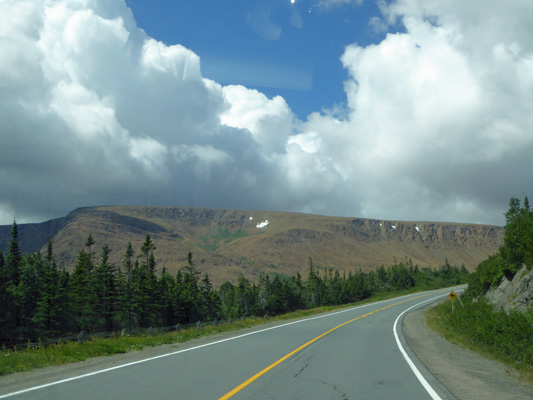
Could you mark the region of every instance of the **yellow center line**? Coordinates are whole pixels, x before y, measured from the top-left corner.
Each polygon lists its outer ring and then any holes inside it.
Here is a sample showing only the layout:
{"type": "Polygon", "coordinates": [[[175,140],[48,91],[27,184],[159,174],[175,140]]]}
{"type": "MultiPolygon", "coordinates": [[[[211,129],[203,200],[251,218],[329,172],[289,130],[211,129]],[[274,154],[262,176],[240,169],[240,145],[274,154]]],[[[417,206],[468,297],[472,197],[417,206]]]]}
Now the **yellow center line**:
{"type": "Polygon", "coordinates": [[[436,293],[434,292],[415,297],[395,303],[373,311],[348,321],[341,324],[333,328],[311,340],[294,350],[259,372],[217,400],[224,400],[228,399],[240,391],[254,381],[284,361],[298,352],[321,338],[334,331],[350,323],[378,312],[397,305],[420,298],[434,294],[436,293]]]}

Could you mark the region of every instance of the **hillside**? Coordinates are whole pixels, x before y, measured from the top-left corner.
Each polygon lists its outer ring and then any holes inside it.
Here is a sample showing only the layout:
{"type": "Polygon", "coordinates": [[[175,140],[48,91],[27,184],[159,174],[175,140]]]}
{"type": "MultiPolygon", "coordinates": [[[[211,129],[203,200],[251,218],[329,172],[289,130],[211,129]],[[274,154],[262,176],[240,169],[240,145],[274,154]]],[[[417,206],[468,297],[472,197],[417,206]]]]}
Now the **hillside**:
{"type": "MultiPolygon", "coordinates": [[[[411,259],[415,265],[437,267],[447,260],[453,265],[465,265],[470,271],[490,255],[497,253],[503,241],[504,229],[496,226],[431,222],[408,222],[336,217],[292,213],[169,207],[106,206],[76,209],[65,217],[38,224],[19,224],[19,241],[23,252],[43,250],[49,237],[53,240],[56,257],[59,264],[72,269],[89,233],[91,233],[96,243],[93,249],[98,255],[100,246],[108,244],[112,250],[111,261],[120,266],[129,240],[138,254],[146,234],[150,235],[157,249],[155,253],[159,268],[166,267],[172,274],[185,264],[186,254],[191,251],[198,268],[202,273],[207,272],[216,286],[226,280],[235,282],[241,272],[247,279],[256,280],[260,272],[292,276],[298,272],[306,277],[309,256],[318,268],[332,268],[340,271],[371,270],[381,265],[389,266],[396,260],[411,259]]],[[[10,226],[1,226],[0,231],[0,247],[5,253],[9,240],[10,226]]]]}

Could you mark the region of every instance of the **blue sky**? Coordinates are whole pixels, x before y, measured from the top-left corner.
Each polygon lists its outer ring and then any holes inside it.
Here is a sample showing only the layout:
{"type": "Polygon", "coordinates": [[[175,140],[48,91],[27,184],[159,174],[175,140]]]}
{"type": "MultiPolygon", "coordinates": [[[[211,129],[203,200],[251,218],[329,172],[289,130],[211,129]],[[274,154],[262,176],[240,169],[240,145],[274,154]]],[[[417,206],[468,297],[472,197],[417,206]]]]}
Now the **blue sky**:
{"type": "Polygon", "coordinates": [[[382,16],[376,3],[370,0],[362,4],[347,4],[332,8],[319,7],[316,1],[306,0],[296,1],[284,0],[256,1],[222,0],[178,1],[170,2],[163,0],[126,0],[138,24],[148,35],[169,45],[180,43],[200,56],[203,75],[223,84],[240,84],[257,89],[269,96],[282,95],[300,119],[305,119],[310,113],[345,102],[346,96],[342,85],[347,75],[339,59],[346,46],[355,42],[364,46],[381,41],[386,33],[375,31],[369,24],[371,18],[382,16]],[[272,24],[273,33],[269,36],[265,25],[272,24]]]}
{"type": "Polygon", "coordinates": [[[101,205],[180,206],[298,212],[399,221],[443,221],[502,225],[510,197],[533,197],[533,47],[532,0],[468,0],[294,0],[145,1],[127,0],[0,0],[0,224],[36,222],[63,216],[77,207],[101,205]]]}

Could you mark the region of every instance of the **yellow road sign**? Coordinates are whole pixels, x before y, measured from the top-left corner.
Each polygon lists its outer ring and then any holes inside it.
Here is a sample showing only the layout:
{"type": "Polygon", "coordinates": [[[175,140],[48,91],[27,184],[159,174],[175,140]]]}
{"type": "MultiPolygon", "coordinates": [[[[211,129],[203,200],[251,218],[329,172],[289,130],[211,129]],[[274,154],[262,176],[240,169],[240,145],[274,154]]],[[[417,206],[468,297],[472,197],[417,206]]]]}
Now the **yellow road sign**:
{"type": "Polygon", "coordinates": [[[449,295],[448,295],[451,300],[453,300],[457,298],[457,294],[456,293],[452,291],[449,295]]]}

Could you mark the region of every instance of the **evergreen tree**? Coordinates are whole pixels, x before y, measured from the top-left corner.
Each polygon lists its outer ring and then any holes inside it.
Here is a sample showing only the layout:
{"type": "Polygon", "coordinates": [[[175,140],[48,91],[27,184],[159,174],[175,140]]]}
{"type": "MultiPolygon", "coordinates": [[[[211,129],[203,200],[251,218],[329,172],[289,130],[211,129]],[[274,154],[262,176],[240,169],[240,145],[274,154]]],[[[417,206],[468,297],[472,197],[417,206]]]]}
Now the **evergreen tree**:
{"type": "Polygon", "coordinates": [[[259,289],[253,285],[240,273],[236,290],[236,297],[237,305],[236,313],[238,317],[257,315],[262,315],[267,311],[269,291],[268,293],[268,276],[261,275],[267,284],[266,291],[266,301],[264,309],[259,306],[259,289]]]}
{"type": "Polygon", "coordinates": [[[144,298],[146,292],[141,288],[144,286],[143,282],[145,278],[146,272],[145,268],[141,267],[138,260],[136,260],[133,266],[131,277],[131,285],[132,297],[131,301],[132,321],[132,326],[144,326],[145,324],[143,320],[141,325],[141,314],[143,314],[143,310],[148,300],[144,298]]]}
{"type": "Polygon", "coordinates": [[[4,260],[3,252],[0,249],[0,342],[4,342],[8,341],[15,326],[14,319],[14,303],[12,283],[7,265],[4,260]]]}
{"type": "Polygon", "coordinates": [[[387,272],[388,280],[393,288],[396,290],[404,290],[413,287],[415,283],[414,278],[410,275],[408,270],[406,266],[403,262],[398,263],[400,264],[396,264],[387,268],[387,272]]]}
{"type": "Polygon", "coordinates": [[[204,307],[203,298],[199,290],[198,284],[200,272],[196,270],[192,257],[192,253],[190,251],[187,256],[187,264],[184,268],[183,281],[182,287],[184,292],[184,310],[188,318],[188,323],[192,323],[201,320],[202,316],[202,311],[204,307]]]}
{"type": "Polygon", "coordinates": [[[91,310],[92,330],[99,330],[112,331],[115,325],[115,319],[118,307],[118,294],[116,278],[116,270],[115,266],[109,263],[109,255],[111,251],[108,245],[102,246],[101,261],[91,278],[91,302],[92,306],[91,310]]]}
{"type": "Polygon", "coordinates": [[[16,222],[13,222],[11,233],[11,240],[9,244],[7,256],[6,260],[9,277],[9,279],[14,286],[18,285],[22,258],[19,247],[18,242],[18,228],[16,222]]]}
{"type": "Polygon", "coordinates": [[[220,297],[222,318],[227,319],[231,319],[236,318],[239,316],[237,312],[236,291],[234,285],[227,281],[220,286],[218,292],[220,297]]]}
{"type": "Polygon", "coordinates": [[[69,281],[69,295],[72,309],[76,323],[75,324],[78,331],[89,329],[89,316],[91,309],[89,301],[90,299],[89,284],[91,276],[89,273],[90,268],[89,267],[90,258],[88,253],[84,250],[80,250],[77,262],[71,278],[69,281]]]}
{"type": "Polygon", "coordinates": [[[88,275],[91,275],[93,268],[92,255],[91,248],[95,243],[91,233],[90,232],[86,240],[85,245],[88,249],[88,258],[87,271],[88,275]]]}
{"type": "Polygon", "coordinates": [[[533,242],[533,212],[529,210],[529,202],[527,198],[523,201],[527,207],[521,207],[519,199],[511,198],[509,205],[509,209],[505,214],[506,221],[504,243],[500,250],[503,262],[502,269],[503,273],[510,279],[521,269],[524,263],[530,267],[533,266],[533,252],[532,248],[533,242]]]}
{"type": "Polygon", "coordinates": [[[58,335],[66,329],[66,318],[65,311],[68,306],[66,292],[66,288],[61,285],[60,273],[53,255],[53,242],[49,240],[44,264],[43,279],[41,287],[41,294],[36,306],[36,311],[32,319],[32,321],[36,328],[36,332],[39,337],[53,337],[58,335]]]}
{"type": "Polygon", "coordinates": [[[383,265],[379,267],[378,267],[376,271],[374,276],[375,278],[375,284],[379,291],[380,290],[388,290],[390,287],[388,276],[384,266],[383,265]]]}
{"type": "Polygon", "coordinates": [[[145,240],[141,248],[141,250],[145,257],[146,261],[146,267],[148,267],[149,263],[149,259],[150,253],[154,251],[156,248],[153,243],[149,235],[146,235],[145,240]]]}
{"type": "Polygon", "coordinates": [[[128,243],[124,258],[123,265],[125,272],[125,279],[126,280],[122,281],[124,286],[123,295],[123,302],[124,308],[126,315],[127,327],[131,328],[133,323],[132,306],[132,275],[134,251],[130,241],[128,243]]]}
{"type": "Polygon", "coordinates": [[[207,273],[205,273],[200,286],[200,291],[203,298],[203,311],[202,309],[203,318],[207,320],[214,320],[220,318],[220,298],[213,289],[211,282],[207,273]]]}
{"type": "Polygon", "coordinates": [[[183,275],[180,269],[179,271],[178,269],[175,280],[176,284],[175,296],[174,305],[175,309],[174,309],[176,317],[177,323],[188,323],[188,309],[186,309],[186,295],[185,291],[183,275]]]}
{"type": "MultiPolygon", "coordinates": [[[[155,270],[156,264],[154,252],[150,251],[147,260],[147,264],[139,265],[137,261],[133,275],[133,288],[132,292],[134,306],[135,304],[138,320],[139,327],[152,327],[159,324],[158,311],[160,305],[157,286],[157,279],[155,275],[155,270]]],[[[153,244],[149,249],[154,249],[153,244]]]]}
{"type": "Polygon", "coordinates": [[[22,265],[20,270],[19,283],[16,288],[16,294],[19,319],[16,331],[17,335],[20,339],[35,339],[35,327],[32,320],[37,308],[37,306],[41,298],[46,274],[44,262],[40,253],[26,254],[23,258],[22,265]]]}
{"type": "Polygon", "coordinates": [[[266,308],[269,315],[276,315],[285,312],[287,308],[286,305],[283,288],[283,285],[278,275],[276,274],[268,286],[267,293],[268,291],[267,306],[266,308]]]}
{"type": "Polygon", "coordinates": [[[11,239],[8,248],[7,256],[5,260],[6,276],[5,286],[7,291],[6,314],[7,318],[6,323],[6,329],[14,332],[21,322],[21,303],[23,300],[21,291],[19,290],[20,274],[22,258],[18,243],[18,228],[16,223],[14,220],[11,231],[11,239]]]}
{"type": "Polygon", "coordinates": [[[287,298],[287,304],[289,311],[293,311],[306,308],[305,307],[303,296],[303,284],[302,280],[301,275],[297,272],[296,276],[294,276],[289,280],[284,282],[285,287],[284,288],[287,298]]]}
{"type": "Polygon", "coordinates": [[[161,319],[163,326],[168,326],[175,325],[178,321],[176,310],[176,297],[177,287],[175,278],[167,272],[166,268],[162,268],[161,277],[158,283],[160,294],[160,306],[161,319]]]}
{"type": "Polygon", "coordinates": [[[529,201],[527,196],[526,196],[523,203],[523,210],[529,212],[530,210],[531,212],[530,207],[529,201]]]}
{"type": "Polygon", "coordinates": [[[306,301],[307,307],[312,308],[316,307],[320,304],[321,300],[320,295],[320,290],[321,280],[317,272],[315,272],[312,258],[310,256],[308,259],[309,263],[308,278],[306,284],[306,301]]]}

